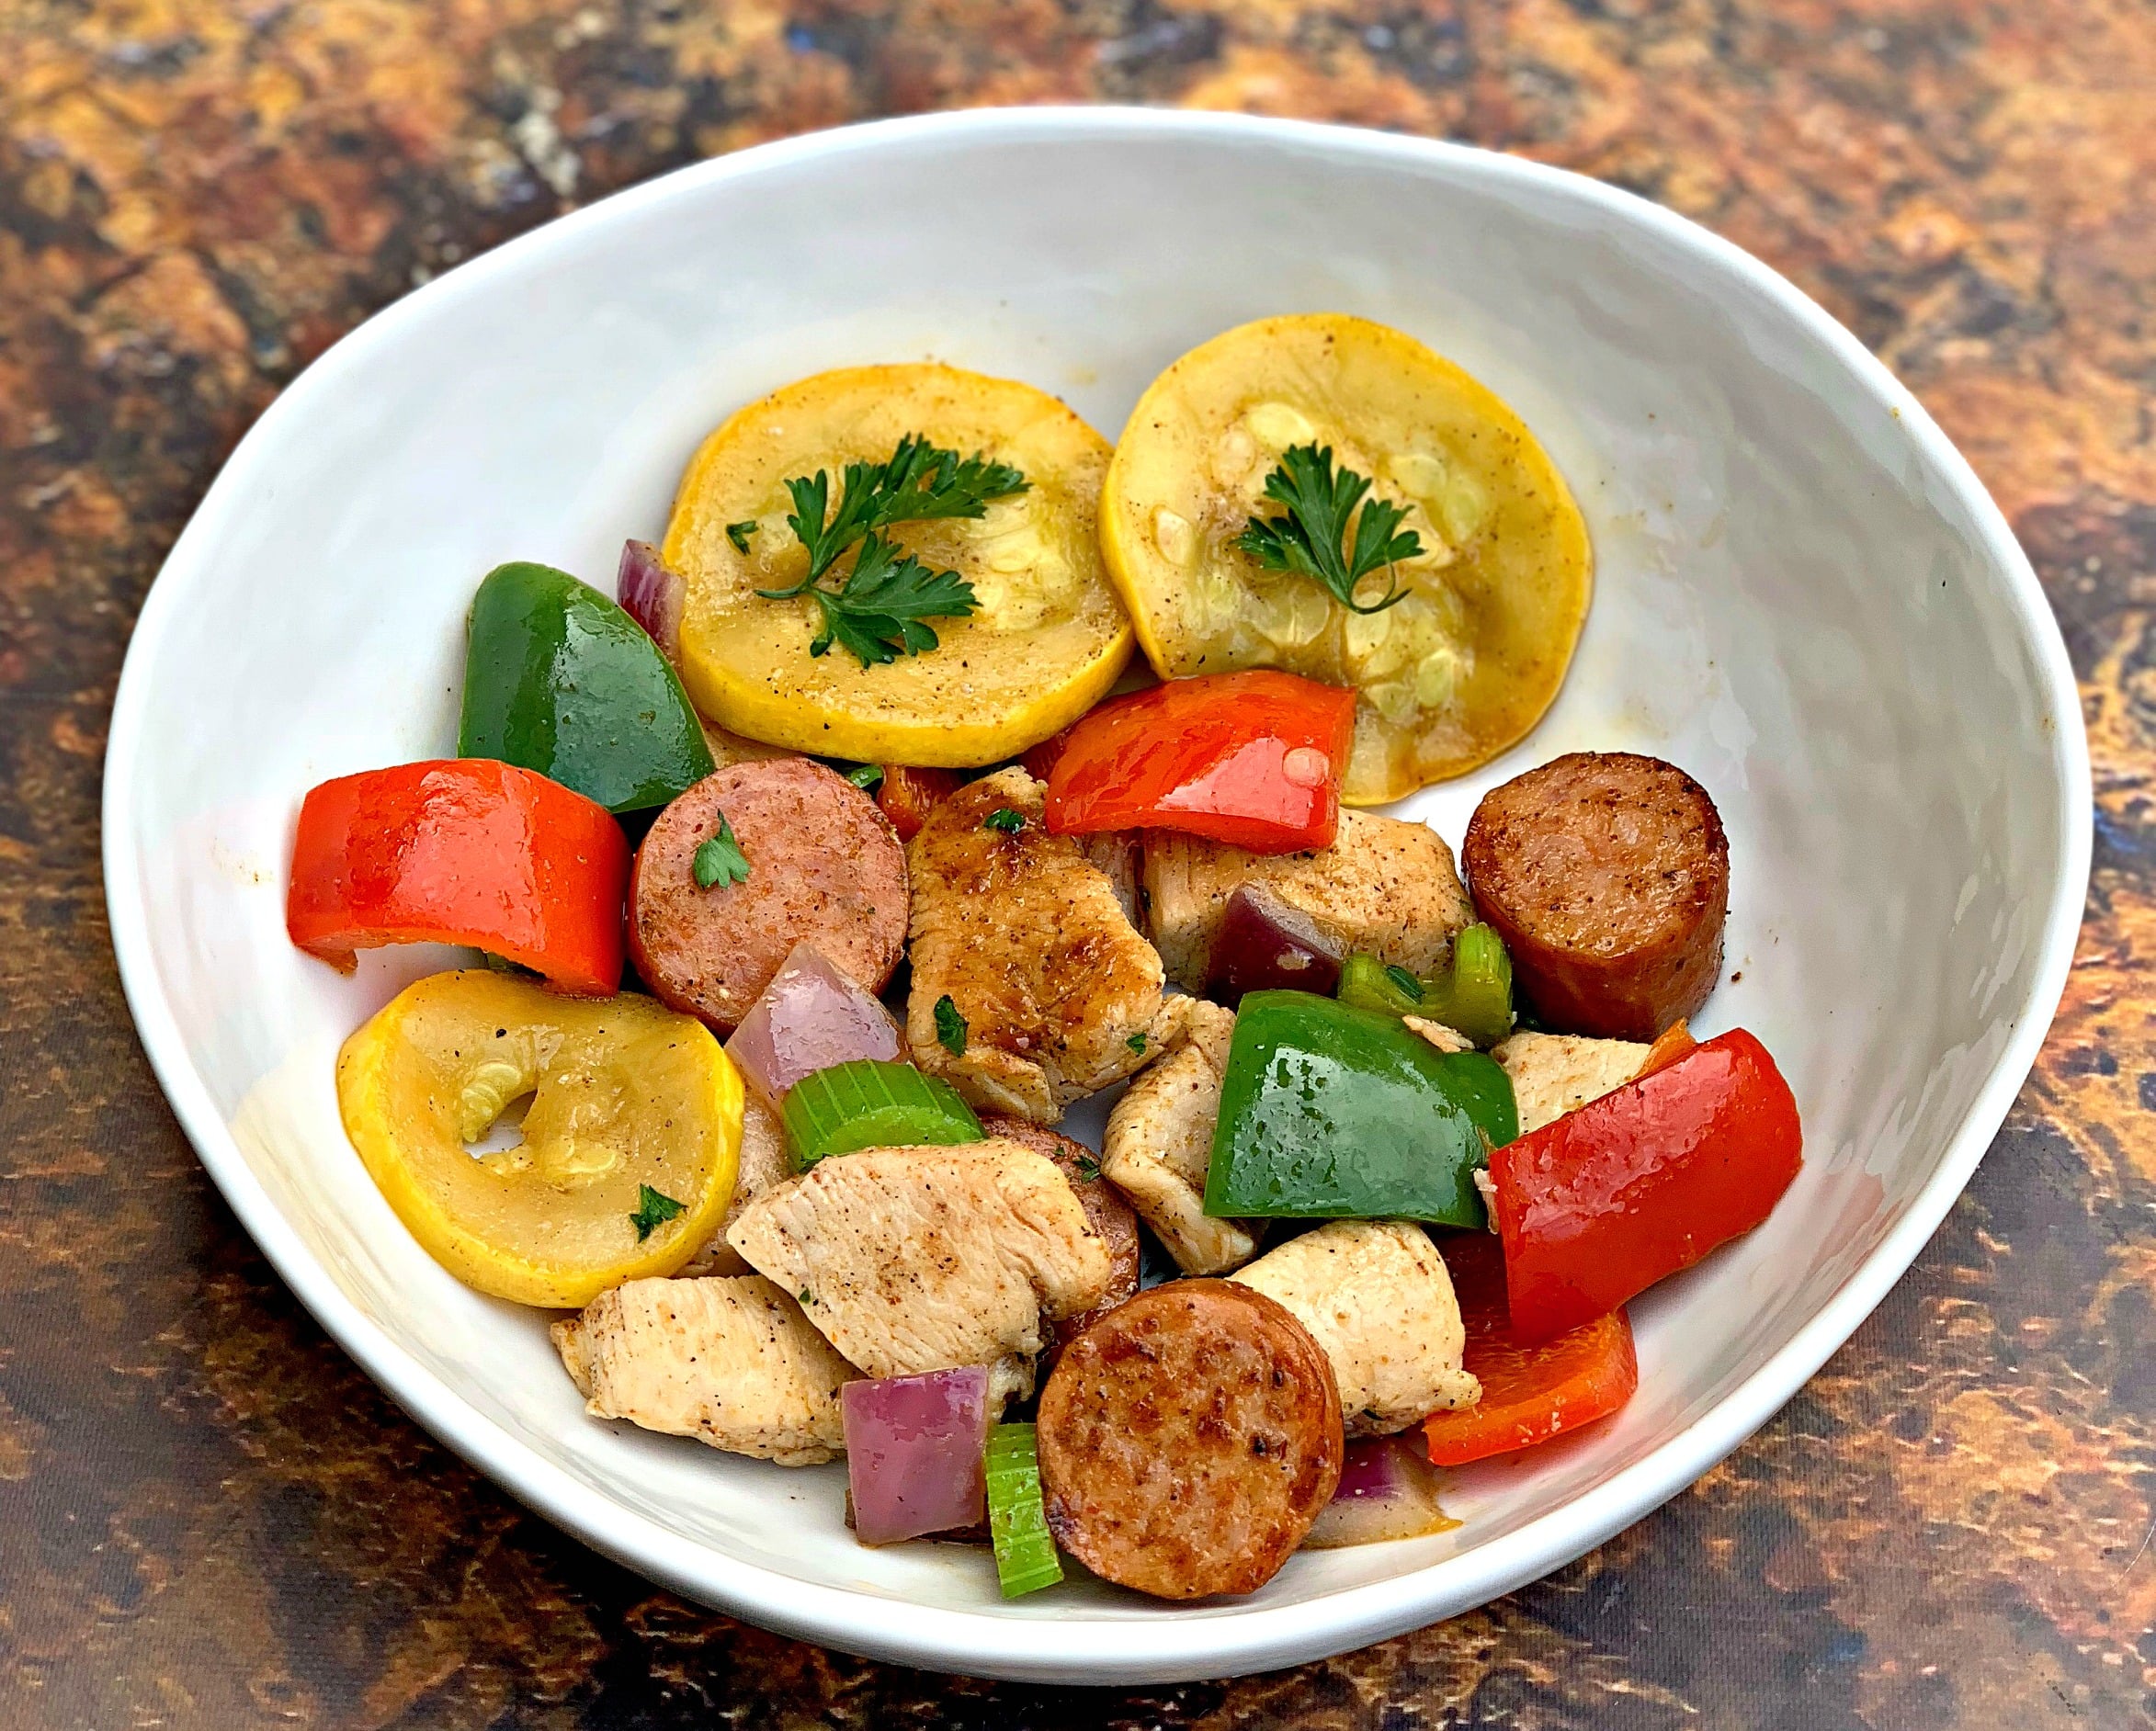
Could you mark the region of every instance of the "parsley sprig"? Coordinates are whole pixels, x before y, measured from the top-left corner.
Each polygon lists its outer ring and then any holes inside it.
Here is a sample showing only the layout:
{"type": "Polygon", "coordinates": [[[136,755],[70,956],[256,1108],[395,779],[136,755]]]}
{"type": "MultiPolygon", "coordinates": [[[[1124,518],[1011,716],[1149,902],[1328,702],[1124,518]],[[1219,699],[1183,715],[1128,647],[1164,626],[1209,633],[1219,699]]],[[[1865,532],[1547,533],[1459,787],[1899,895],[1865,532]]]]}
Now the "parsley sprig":
{"type": "Polygon", "coordinates": [[[845,466],[842,496],[834,510],[827,471],[785,481],[794,507],[787,519],[808,555],[807,574],[792,587],[755,592],[773,600],[812,594],[823,614],[823,629],[809,647],[820,658],[835,641],[869,667],[935,648],[939,639],[926,619],[967,617],[979,605],[972,586],[954,571],[937,571],[890,542],[884,531],[900,523],[957,518],[979,519],[992,502],[1026,492],[1030,484],[1015,467],[932,446],[922,435],[907,435],[883,463],[854,462],[845,466]],[[845,554],[858,547],[853,565],[832,589],[822,585],[845,554]]]}
{"type": "Polygon", "coordinates": [[[1406,593],[1392,580],[1384,597],[1367,606],[1354,597],[1362,577],[1424,550],[1416,532],[1398,530],[1406,509],[1367,495],[1369,480],[1344,468],[1335,471],[1332,449],[1312,444],[1289,447],[1265,483],[1265,496],[1286,508],[1287,515],[1270,518],[1253,516],[1235,544],[1266,570],[1294,571],[1319,581],[1342,605],[1356,614],[1376,614],[1403,599],[1406,593]]]}
{"type": "Polygon", "coordinates": [[[936,571],[873,533],[864,539],[855,563],[839,589],[814,588],[809,591],[823,613],[823,629],[809,646],[811,657],[822,657],[834,641],[854,654],[865,668],[937,647],[938,636],[925,621],[932,617],[965,617],[976,609],[977,598],[971,585],[953,571],[936,571]]]}

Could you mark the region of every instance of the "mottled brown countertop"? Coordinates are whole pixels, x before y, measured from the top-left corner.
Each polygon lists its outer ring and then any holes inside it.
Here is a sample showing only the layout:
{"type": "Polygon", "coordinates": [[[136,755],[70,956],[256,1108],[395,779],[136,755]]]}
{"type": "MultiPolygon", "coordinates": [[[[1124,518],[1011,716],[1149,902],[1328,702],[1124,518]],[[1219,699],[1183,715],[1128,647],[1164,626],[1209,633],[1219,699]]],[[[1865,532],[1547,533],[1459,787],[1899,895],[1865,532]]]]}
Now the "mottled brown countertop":
{"type": "Polygon", "coordinates": [[[2143,0],[0,0],[0,1725],[21,1727],[859,1725],[1737,1728],[2122,1726],[2148,1723],[2156,1694],[2156,12],[2143,0]],[[404,1420],[299,1308],[213,1195],[136,1047],[108,951],[96,844],[105,723],[130,622],[165,551],[243,428],[313,354],[414,282],[573,204],[704,154],[854,118],[961,104],[1101,99],[1250,108],[1458,137],[1587,170],[1697,217],[1787,273],[1886,356],[1976,462],[2038,566],[2082,677],[2097,776],[2096,868],[2079,965],[2036,1073],[1969,1194],[1879,1313],[1776,1420],[1691,1492],[1560,1575],[1470,1616],[1292,1674],[1122,1695],[975,1683],[878,1667],[783,1641],[676,1601],[530,1518],[404,1420]]]}

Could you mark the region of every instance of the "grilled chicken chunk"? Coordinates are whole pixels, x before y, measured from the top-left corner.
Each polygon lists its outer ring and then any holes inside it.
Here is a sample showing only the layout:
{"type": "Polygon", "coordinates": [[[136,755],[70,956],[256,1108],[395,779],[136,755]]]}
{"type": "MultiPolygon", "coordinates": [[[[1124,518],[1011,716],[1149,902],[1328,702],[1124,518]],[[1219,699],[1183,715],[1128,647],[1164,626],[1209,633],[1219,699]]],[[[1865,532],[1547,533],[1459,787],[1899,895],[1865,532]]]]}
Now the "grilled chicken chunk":
{"type": "Polygon", "coordinates": [[[1520,1031],[1494,1048],[1492,1054],[1513,1082],[1521,1135],[1535,1130],[1631,1080],[1651,1048],[1643,1043],[1520,1031]]]}
{"type": "Polygon", "coordinates": [[[1161,959],[1126,916],[1112,882],[1072,838],[1050,835],[1043,823],[1045,786],[1018,767],[967,784],[934,809],[909,846],[913,973],[906,1029],[912,1057],[923,1069],[946,1077],[972,1105],[1053,1125],[1069,1103],[1132,1074],[1163,1034],[1161,959]],[[956,1023],[939,1029],[935,1008],[947,997],[963,1024],[963,1049],[954,1053],[956,1023]]]}
{"type": "Polygon", "coordinates": [[[1409,1015],[1402,1018],[1404,1025],[1418,1035],[1442,1053],[1455,1054],[1475,1050],[1474,1043],[1447,1024],[1422,1017],[1409,1015]]]}
{"type": "Polygon", "coordinates": [[[1015,1141],[1050,1160],[1072,1187],[1092,1228],[1109,1252],[1111,1273],[1103,1296],[1093,1307],[1055,1323],[1039,1367],[1044,1372],[1051,1368],[1058,1352],[1101,1315],[1132,1296],[1139,1289],[1141,1268],[1141,1250],[1137,1216],[1120,1192],[1106,1179],[1092,1150],[1078,1141],[1011,1114],[987,1114],[982,1123],[988,1137],[1015,1141]]]}
{"type": "Polygon", "coordinates": [[[1284,1243],[1231,1277],[1276,1300],[1296,1317],[1323,1349],[1333,1366],[1348,1435],[1384,1435],[1403,1430],[1432,1412],[1472,1405],[1481,1397],[1479,1381],[1461,1367],[1466,1334],[1452,1285],[1440,1256],[1421,1226],[1400,1221],[1334,1220],[1284,1243]]]}
{"type": "Polygon", "coordinates": [[[990,1366],[992,1402],[1032,1391],[1034,1357],[1047,1339],[1045,1326],[1098,1305],[1109,1286],[1112,1259],[1070,1183],[1049,1158],[1010,1140],[993,1139],[963,1146],[879,1148],[828,1159],[752,1201],[729,1233],[730,1242],[749,1263],[797,1295],[810,1319],[845,1357],[878,1379],[974,1364],[990,1366]]]}
{"type": "Polygon", "coordinates": [[[721,1449],[796,1465],[826,1462],[844,1451],[838,1389],[858,1375],[813,1328],[785,1292],[766,1278],[753,1274],[728,1278],[635,1280],[603,1294],[576,1317],[553,1324],[550,1332],[567,1371],[596,1418],[624,1419],[654,1431],[696,1438],[721,1449]]]}
{"type": "Polygon", "coordinates": [[[1229,898],[1243,883],[1260,882],[1280,900],[1305,914],[1345,950],[1364,951],[1424,975],[1447,961],[1452,934],[1474,917],[1447,843],[1426,826],[1351,809],[1342,811],[1335,844],[1316,852],[1262,856],[1224,843],[1162,832],[1148,834],[1144,850],[1144,879],[1152,935],[1169,979],[1191,990],[1202,990],[1229,898]]]}
{"type": "Polygon", "coordinates": [[[1180,997],[1170,1001],[1182,1010],[1183,1025],[1163,1059],[1140,1076],[1110,1112],[1103,1141],[1102,1174],[1123,1193],[1187,1275],[1214,1275],[1239,1267],[1255,1252],[1256,1238],[1245,1223],[1206,1216],[1203,1203],[1221,1089],[1234,1024],[1234,1013],[1202,1000],[1180,997]]]}
{"type": "Polygon", "coordinates": [[[744,1091],[743,1137],[734,1192],[730,1205],[710,1240],[677,1273],[677,1278],[744,1274],[752,1271],[726,1241],[725,1233],[754,1197],[793,1172],[781,1121],[753,1092],[744,1091]]]}

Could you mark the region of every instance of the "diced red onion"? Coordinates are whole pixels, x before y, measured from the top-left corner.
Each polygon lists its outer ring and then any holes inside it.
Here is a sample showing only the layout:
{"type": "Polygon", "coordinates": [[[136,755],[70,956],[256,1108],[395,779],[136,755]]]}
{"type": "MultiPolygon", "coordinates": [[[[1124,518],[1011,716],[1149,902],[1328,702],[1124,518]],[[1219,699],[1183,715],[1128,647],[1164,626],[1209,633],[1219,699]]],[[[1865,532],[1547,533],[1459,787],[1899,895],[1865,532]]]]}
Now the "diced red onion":
{"type": "Polygon", "coordinates": [[[975,1524],[985,1518],[984,1454],[990,1420],[987,1368],[970,1366],[902,1377],[847,1383],[840,1393],[856,1533],[864,1544],[888,1544],[975,1524]]]}
{"type": "Polygon", "coordinates": [[[776,1110],[789,1089],[804,1076],[839,1063],[864,1058],[891,1060],[901,1057],[901,1035],[893,1016],[879,1001],[805,941],[796,945],[724,1047],[749,1086],[776,1110]]]}
{"type": "Polygon", "coordinates": [[[1260,884],[1243,884],[1230,896],[1211,956],[1203,995],[1232,1006],[1248,991],[1292,988],[1329,997],[1337,990],[1341,969],[1340,947],[1307,914],[1289,907],[1260,884]]]}
{"type": "Polygon", "coordinates": [[[648,542],[630,538],[625,544],[618,567],[617,586],[618,605],[642,626],[670,661],[676,659],[685,594],[685,581],[663,563],[657,549],[648,542]]]}
{"type": "Polygon", "coordinates": [[[1347,1446],[1338,1488],[1303,1542],[1303,1548],[1320,1549],[1424,1536],[1452,1529],[1460,1524],[1445,1514],[1439,1503],[1437,1473],[1419,1448],[1406,1435],[1352,1442],[1347,1446]]]}

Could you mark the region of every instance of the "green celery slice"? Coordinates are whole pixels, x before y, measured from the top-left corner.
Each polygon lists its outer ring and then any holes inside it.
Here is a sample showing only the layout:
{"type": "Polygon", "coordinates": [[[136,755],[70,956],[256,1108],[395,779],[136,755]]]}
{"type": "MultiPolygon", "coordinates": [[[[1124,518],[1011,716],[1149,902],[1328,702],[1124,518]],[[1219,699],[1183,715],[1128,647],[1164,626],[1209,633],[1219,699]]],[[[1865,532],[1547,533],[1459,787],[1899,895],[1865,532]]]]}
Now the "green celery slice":
{"type": "Polygon", "coordinates": [[[1391,976],[1391,970],[1375,956],[1359,952],[1350,954],[1344,960],[1335,997],[1341,1001],[1366,1010],[1394,1016],[1435,1014],[1429,1001],[1427,986],[1419,981],[1417,993],[1411,994],[1391,976]]]}
{"type": "Polygon", "coordinates": [[[1064,1576],[1048,1524],[1039,1478],[1036,1428],[1033,1423],[998,1423],[991,1429],[985,1454],[985,1481],[991,1534],[1001,1590],[1005,1598],[1017,1597],[1060,1582],[1064,1576]]]}
{"type": "Polygon", "coordinates": [[[1455,936],[1450,972],[1426,993],[1432,1007],[1425,1012],[1485,1048],[1503,1041],[1514,1027],[1513,975],[1509,956],[1499,933],[1488,924],[1469,924],[1455,936]]]}
{"type": "Polygon", "coordinates": [[[780,1109],[796,1170],[805,1170],[821,1159],[869,1148],[959,1144],[983,1140],[985,1136],[971,1108],[948,1083],[901,1062],[860,1058],[812,1072],[788,1090],[780,1109]]]}

